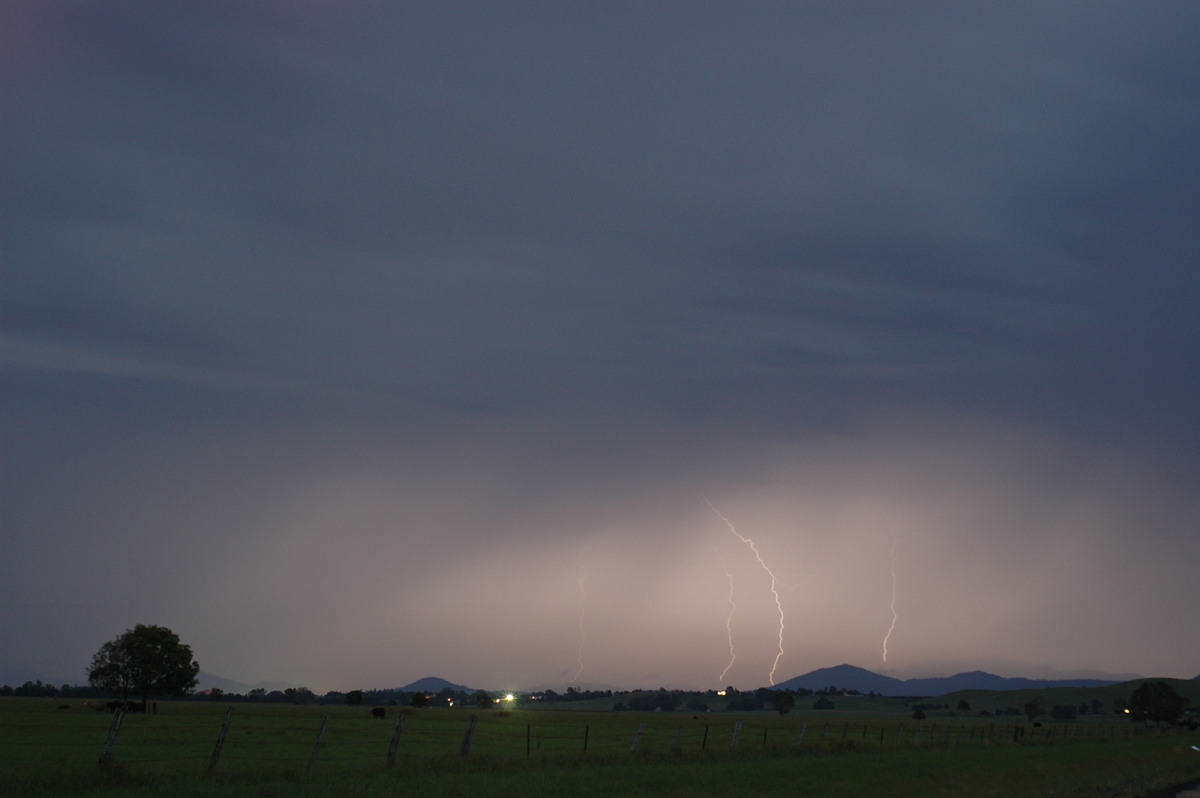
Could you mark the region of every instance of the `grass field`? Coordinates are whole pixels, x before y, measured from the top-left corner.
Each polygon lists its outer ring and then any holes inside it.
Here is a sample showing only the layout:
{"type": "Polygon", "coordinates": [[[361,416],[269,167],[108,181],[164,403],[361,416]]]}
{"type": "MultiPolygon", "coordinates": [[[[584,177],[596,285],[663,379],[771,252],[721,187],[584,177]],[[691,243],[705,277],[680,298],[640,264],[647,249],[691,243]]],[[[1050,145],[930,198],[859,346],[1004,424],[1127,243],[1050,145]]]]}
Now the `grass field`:
{"type": "Polygon", "coordinates": [[[877,792],[890,796],[1132,796],[1200,777],[1200,734],[1159,733],[1126,723],[1047,723],[1040,727],[979,717],[935,718],[919,723],[900,713],[798,711],[783,718],[771,713],[650,713],[549,710],[481,711],[466,757],[460,753],[472,713],[467,710],[421,709],[405,713],[393,769],[386,764],[396,725],[395,708],[381,721],[362,707],[236,704],[217,766],[208,772],[227,707],[196,702],[159,702],[159,715],[127,715],[114,747],[112,766],[97,767],[113,716],[78,706],[61,710],[56,699],[0,699],[0,795],[185,796],[510,796],[538,794],[582,796],[865,795],[877,792]],[[314,760],[317,737],[327,715],[329,720],[314,760]],[[641,728],[637,751],[630,750],[641,728]]]}

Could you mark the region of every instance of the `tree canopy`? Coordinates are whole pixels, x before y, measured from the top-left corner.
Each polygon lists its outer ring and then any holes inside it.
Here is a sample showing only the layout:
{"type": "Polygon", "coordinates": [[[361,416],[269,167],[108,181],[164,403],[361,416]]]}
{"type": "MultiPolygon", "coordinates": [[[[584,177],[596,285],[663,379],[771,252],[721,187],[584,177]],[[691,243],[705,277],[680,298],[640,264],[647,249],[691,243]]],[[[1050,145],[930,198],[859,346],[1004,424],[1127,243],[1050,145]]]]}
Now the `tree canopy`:
{"type": "Polygon", "coordinates": [[[94,686],[128,698],[131,694],[140,695],[143,702],[150,696],[184,696],[196,686],[199,669],[190,647],[182,643],[177,635],[166,627],[139,624],[115,639],[104,644],[94,656],[88,671],[89,682],[94,686]]]}
{"type": "Polygon", "coordinates": [[[1179,694],[1172,686],[1162,681],[1149,681],[1140,685],[1131,696],[1128,710],[1133,721],[1144,720],[1168,724],[1176,722],[1188,703],[1187,699],[1179,694]]]}

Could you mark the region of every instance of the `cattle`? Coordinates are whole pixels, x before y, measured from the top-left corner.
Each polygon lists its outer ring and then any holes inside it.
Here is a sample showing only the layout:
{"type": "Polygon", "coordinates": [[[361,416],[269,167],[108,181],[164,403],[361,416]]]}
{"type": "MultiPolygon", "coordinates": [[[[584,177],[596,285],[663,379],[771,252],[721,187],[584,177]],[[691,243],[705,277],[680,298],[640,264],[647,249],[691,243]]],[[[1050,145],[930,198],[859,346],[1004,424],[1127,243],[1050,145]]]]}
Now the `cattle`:
{"type": "Polygon", "coordinates": [[[386,712],[383,707],[373,707],[371,710],[372,717],[379,718],[386,718],[386,712]]]}
{"type": "Polygon", "coordinates": [[[130,701],[110,701],[104,706],[111,712],[123,711],[127,713],[145,713],[145,705],[142,703],[137,703],[130,701]]]}
{"type": "Polygon", "coordinates": [[[88,701],[84,703],[86,707],[95,711],[106,711],[108,708],[106,703],[101,701],[88,701]]]}

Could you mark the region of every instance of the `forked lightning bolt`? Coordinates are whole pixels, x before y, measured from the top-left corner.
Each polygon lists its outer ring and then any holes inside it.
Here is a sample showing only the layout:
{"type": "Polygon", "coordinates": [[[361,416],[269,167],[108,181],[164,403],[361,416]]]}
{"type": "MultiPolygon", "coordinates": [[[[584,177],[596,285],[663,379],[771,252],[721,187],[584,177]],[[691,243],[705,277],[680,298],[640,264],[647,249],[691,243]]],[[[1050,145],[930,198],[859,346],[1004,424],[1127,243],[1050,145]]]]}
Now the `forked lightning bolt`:
{"type": "Polygon", "coordinates": [[[897,586],[896,563],[895,555],[896,549],[897,537],[893,535],[891,551],[891,566],[892,586],[891,609],[892,617],[890,626],[883,640],[882,662],[886,663],[888,652],[888,641],[895,628],[898,616],[896,610],[896,596],[897,586]]]}
{"type": "Polygon", "coordinates": [[[728,601],[730,608],[726,621],[727,638],[730,656],[730,660],[718,678],[718,683],[723,684],[727,674],[732,668],[736,659],[732,630],[732,620],[737,608],[734,599],[734,581],[733,576],[719,550],[714,539],[714,548],[729,583],[729,590],[728,601]]]}
{"type": "Polygon", "coordinates": [[[570,682],[577,682],[584,668],[584,660],[583,655],[586,642],[585,620],[586,614],[586,581],[588,573],[586,566],[580,563],[581,573],[578,580],[579,594],[578,606],[579,612],[579,643],[577,651],[577,669],[570,682]]]}
{"type": "Polygon", "coordinates": [[[775,684],[775,675],[780,660],[784,654],[783,642],[785,625],[783,605],[778,590],[778,583],[775,575],[765,562],[753,540],[740,534],[730,520],[706,500],[706,505],[726,524],[733,535],[750,547],[760,565],[770,578],[770,590],[774,599],[779,616],[778,639],[778,650],[768,676],[770,687],[775,684]]]}

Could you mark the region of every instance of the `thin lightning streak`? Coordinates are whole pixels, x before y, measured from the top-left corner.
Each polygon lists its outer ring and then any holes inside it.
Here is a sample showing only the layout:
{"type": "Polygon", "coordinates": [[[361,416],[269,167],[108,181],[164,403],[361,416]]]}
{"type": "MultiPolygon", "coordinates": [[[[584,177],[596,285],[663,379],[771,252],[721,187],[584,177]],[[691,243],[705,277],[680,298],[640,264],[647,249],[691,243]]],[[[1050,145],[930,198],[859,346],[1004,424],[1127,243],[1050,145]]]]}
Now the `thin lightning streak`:
{"type": "Polygon", "coordinates": [[[731,522],[714,506],[706,500],[706,504],[728,527],[733,535],[749,546],[763,569],[770,578],[770,590],[773,596],[779,616],[778,643],[778,650],[768,676],[771,687],[775,684],[775,674],[778,668],[778,664],[784,653],[783,641],[785,624],[783,606],[778,590],[776,576],[767,565],[753,541],[739,533],[731,522]]]}
{"type": "Polygon", "coordinates": [[[579,592],[578,606],[579,610],[579,632],[580,638],[577,653],[577,669],[571,680],[572,684],[577,681],[584,668],[583,654],[586,641],[585,621],[586,613],[586,581],[588,574],[586,566],[581,563],[580,567],[582,572],[578,580],[579,592]]]}
{"type": "Polygon", "coordinates": [[[891,609],[892,617],[891,624],[884,638],[883,643],[882,661],[886,664],[888,652],[887,645],[891,635],[895,628],[898,616],[896,610],[896,599],[897,585],[896,562],[895,555],[896,551],[897,537],[893,535],[891,551],[891,566],[892,586],[891,609]]]}
{"type": "Polygon", "coordinates": [[[729,583],[728,602],[730,606],[730,610],[726,620],[727,639],[729,648],[730,660],[718,678],[718,683],[724,683],[727,674],[733,666],[736,659],[732,630],[732,620],[737,608],[734,599],[734,578],[719,550],[714,539],[714,548],[729,583]]]}

